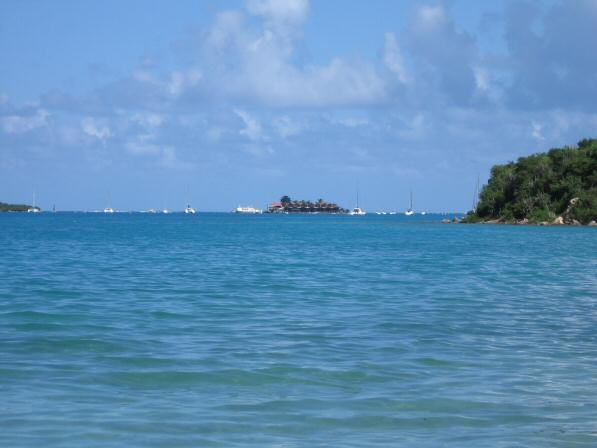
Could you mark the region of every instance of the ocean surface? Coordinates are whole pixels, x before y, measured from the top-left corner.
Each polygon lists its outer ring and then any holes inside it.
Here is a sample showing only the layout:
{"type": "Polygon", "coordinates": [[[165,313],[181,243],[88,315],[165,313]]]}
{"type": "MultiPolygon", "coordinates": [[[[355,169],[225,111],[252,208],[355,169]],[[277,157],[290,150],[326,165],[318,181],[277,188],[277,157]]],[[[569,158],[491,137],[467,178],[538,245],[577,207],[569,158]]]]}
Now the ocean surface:
{"type": "Polygon", "coordinates": [[[0,214],[0,447],[597,447],[597,228],[439,224],[443,216],[248,216],[228,214],[169,215],[68,213],[0,214]]]}

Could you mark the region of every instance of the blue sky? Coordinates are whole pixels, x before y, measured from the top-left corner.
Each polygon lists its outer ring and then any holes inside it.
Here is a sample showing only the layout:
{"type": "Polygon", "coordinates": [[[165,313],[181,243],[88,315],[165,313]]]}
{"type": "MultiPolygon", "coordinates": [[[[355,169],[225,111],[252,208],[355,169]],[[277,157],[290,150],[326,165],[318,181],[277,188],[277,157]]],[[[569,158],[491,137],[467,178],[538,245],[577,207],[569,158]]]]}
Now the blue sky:
{"type": "Polygon", "coordinates": [[[597,135],[597,4],[596,0],[538,1],[342,1],[338,0],[158,1],[27,1],[0,2],[0,201],[30,202],[34,189],[41,207],[64,209],[102,209],[110,199],[116,209],[183,208],[189,200],[198,210],[226,211],[240,204],[262,206],[283,194],[306,199],[327,199],[351,207],[359,184],[361,205],[368,210],[407,208],[410,188],[414,191],[416,209],[439,211],[468,210],[478,174],[485,181],[493,164],[597,135]]]}

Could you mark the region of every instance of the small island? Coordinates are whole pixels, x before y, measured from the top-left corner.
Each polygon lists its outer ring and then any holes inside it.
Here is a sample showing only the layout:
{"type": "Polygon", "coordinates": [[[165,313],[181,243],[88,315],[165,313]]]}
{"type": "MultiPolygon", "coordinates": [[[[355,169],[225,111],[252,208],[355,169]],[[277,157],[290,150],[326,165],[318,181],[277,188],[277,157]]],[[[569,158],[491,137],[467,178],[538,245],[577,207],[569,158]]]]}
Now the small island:
{"type": "Polygon", "coordinates": [[[32,207],[31,205],[21,204],[12,204],[0,202],[0,212],[27,212],[30,210],[35,209],[39,211],[42,210],[38,207],[32,207]]]}
{"type": "Polygon", "coordinates": [[[346,213],[349,211],[333,203],[327,202],[322,199],[318,199],[316,202],[301,200],[293,200],[288,196],[286,195],[281,197],[280,201],[271,203],[267,209],[267,213],[292,213],[315,214],[320,213],[337,214],[346,213]]]}
{"type": "Polygon", "coordinates": [[[482,189],[475,209],[469,212],[462,222],[467,223],[506,223],[552,225],[597,225],[597,139],[584,139],[575,147],[554,148],[547,152],[520,158],[515,162],[493,166],[488,183],[482,189]]]}

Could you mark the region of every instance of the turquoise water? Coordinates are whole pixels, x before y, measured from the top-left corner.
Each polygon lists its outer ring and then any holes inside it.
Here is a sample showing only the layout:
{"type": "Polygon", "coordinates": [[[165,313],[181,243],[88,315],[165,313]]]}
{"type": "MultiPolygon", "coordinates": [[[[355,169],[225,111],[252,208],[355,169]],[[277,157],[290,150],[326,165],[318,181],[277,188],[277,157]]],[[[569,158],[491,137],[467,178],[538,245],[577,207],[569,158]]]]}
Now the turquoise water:
{"type": "Polygon", "coordinates": [[[241,216],[228,214],[166,215],[41,214],[0,214],[0,446],[120,447],[128,446],[167,447],[440,447],[597,447],[597,228],[441,225],[439,216],[408,218],[401,216],[241,216]]]}

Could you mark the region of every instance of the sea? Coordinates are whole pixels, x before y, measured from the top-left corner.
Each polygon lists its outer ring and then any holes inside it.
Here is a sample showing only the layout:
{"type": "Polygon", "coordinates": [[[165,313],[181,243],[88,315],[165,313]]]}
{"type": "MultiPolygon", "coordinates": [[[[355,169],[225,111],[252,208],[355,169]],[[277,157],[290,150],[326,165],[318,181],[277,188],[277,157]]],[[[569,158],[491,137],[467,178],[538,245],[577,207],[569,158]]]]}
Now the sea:
{"type": "Polygon", "coordinates": [[[238,215],[229,213],[157,214],[47,213],[34,214],[0,213],[0,447],[597,447],[597,228],[441,224],[446,216],[238,215]]]}

